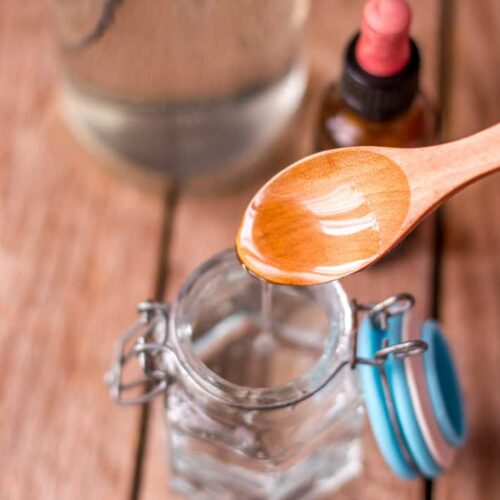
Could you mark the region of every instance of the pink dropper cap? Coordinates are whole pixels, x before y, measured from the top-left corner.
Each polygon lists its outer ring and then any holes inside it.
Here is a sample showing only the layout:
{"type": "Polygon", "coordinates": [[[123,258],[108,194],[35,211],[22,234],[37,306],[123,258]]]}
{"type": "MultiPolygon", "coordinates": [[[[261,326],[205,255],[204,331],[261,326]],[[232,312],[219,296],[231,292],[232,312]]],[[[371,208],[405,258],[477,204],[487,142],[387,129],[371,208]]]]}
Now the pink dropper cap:
{"type": "Polygon", "coordinates": [[[410,45],[409,32],[411,21],[411,10],[408,4],[403,0],[371,0],[365,5],[360,36],[357,43],[355,53],[358,64],[367,72],[375,76],[382,77],[392,76],[402,70],[408,62],[410,57],[410,45]]]}

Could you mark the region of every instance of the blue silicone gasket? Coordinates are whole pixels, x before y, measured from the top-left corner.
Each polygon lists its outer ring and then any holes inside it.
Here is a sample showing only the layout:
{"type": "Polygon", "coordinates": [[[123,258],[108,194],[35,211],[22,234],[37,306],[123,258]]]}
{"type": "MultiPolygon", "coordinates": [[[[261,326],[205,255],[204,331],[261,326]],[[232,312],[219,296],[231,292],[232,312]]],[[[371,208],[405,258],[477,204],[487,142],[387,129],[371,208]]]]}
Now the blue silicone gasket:
{"type": "MultiPolygon", "coordinates": [[[[384,395],[379,368],[359,363],[358,368],[364,396],[364,400],[373,433],[379,449],[390,467],[395,473],[404,479],[414,479],[419,475],[406,460],[400,447],[393,429],[384,395]]],[[[372,359],[377,351],[381,346],[383,340],[386,336],[386,332],[376,327],[369,318],[365,317],[359,326],[357,355],[362,358],[372,359]]]]}
{"type": "MultiPolygon", "coordinates": [[[[406,443],[409,451],[419,470],[424,476],[430,478],[438,476],[443,472],[432,456],[424,438],[417,419],[411,395],[406,377],[406,373],[403,360],[394,358],[394,356],[389,356],[386,362],[386,371],[390,386],[399,423],[406,443]]],[[[402,313],[388,317],[388,337],[390,345],[400,343],[402,338],[403,317],[402,313]]]]}
{"type": "Polygon", "coordinates": [[[428,345],[428,349],[424,355],[424,364],[426,375],[426,379],[432,406],[439,426],[447,442],[453,447],[457,447],[463,444],[466,432],[465,414],[463,400],[453,359],[447,343],[437,323],[430,320],[423,324],[421,337],[428,345]]]}

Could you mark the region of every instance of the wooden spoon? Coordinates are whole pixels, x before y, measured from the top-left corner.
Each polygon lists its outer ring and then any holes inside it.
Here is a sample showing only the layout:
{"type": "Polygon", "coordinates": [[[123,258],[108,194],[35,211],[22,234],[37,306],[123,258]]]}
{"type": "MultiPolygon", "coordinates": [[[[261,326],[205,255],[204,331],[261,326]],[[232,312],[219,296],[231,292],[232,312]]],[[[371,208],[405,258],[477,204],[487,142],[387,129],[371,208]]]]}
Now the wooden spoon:
{"type": "Polygon", "coordinates": [[[500,123],[468,138],[442,145],[423,148],[405,149],[374,147],[354,147],[321,152],[302,159],[280,172],[262,187],[246,209],[237,236],[236,247],[239,258],[249,271],[271,282],[284,284],[309,285],[331,281],[363,269],[378,260],[399,242],[434,209],[447,198],[474,181],[500,168],[500,123]]]}

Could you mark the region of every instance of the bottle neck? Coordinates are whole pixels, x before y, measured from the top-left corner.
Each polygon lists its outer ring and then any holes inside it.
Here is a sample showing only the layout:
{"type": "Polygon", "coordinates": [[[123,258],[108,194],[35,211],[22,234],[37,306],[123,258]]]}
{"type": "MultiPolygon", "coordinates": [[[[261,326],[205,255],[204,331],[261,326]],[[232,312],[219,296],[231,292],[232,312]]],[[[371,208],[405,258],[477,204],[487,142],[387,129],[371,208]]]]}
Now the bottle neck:
{"type": "Polygon", "coordinates": [[[359,37],[359,33],[353,37],[347,48],[344,59],[344,68],[340,83],[340,92],[347,105],[363,118],[374,121],[384,121],[392,119],[405,113],[411,105],[418,92],[419,82],[420,58],[418,48],[414,41],[410,39],[410,56],[407,64],[399,73],[386,77],[374,76],[363,69],[356,60],[356,47],[359,37]]]}

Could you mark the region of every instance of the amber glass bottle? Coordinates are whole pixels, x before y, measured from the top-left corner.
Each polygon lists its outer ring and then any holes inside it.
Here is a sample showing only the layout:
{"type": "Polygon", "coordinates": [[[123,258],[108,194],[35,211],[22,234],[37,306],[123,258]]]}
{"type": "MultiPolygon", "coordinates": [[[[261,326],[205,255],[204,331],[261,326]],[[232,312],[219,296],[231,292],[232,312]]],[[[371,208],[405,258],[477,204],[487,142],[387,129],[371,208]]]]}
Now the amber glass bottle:
{"type": "Polygon", "coordinates": [[[412,43],[413,61],[411,66],[417,66],[415,75],[415,68],[406,68],[406,73],[414,73],[409,91],[405,94],[393,77],[387,78],[374,77],[363,71],[357,63],[353,62],[356,37],[348,49],[346,56],[346,63],[342,80],[338,83],[331,85],[326,91],[320,108],[317,141],[318,150],[323,150],[341,147],[368,145],[395,147],[415,147],[433,144],[436,132],[435,114],[428,100],[418,89],[418,72],[419,60],[417,46],[412,43]],[[357,82],[352,80],[352,72],[367,87],[360,90],[361,85],[353,89],[357,82]],[[377,90],[386,83],[386,90],[377,90]],[[384,92],[388,96],[384,102],[384,92]]]}
{"type": "Polygon", "coordinates": [[[415,147],[429,145],[433,143],[435,135],[435,121],[433,111],[426,97],[420,93],[416,96],[408,110],[404,114],[385,121],[376,121],[363,117],[346,103],[337,85],[332,85],[327,92],[320,113],[318,139],[318,150],[323,150],[341,147],[372,145],[392,147],[415,147]]]}
{"type": "Polygon", "coordinates": [[[317,146],[319,150],[341,147],[368,145],[395,147],[408,147],[430,145],[436,136],[434,113],[428,101],[419,89],[420,57],[418,47],[409,36],[411,10],[405,0],[369,0],[364,9],[361,31],[349,42],[345,54],[341,80],[327,89],[320,107],[317,136],[317,146]]]}

